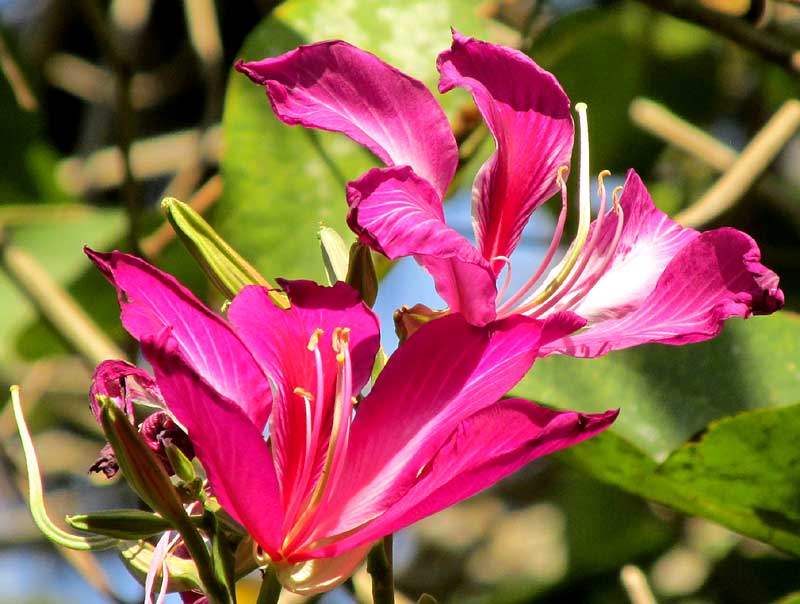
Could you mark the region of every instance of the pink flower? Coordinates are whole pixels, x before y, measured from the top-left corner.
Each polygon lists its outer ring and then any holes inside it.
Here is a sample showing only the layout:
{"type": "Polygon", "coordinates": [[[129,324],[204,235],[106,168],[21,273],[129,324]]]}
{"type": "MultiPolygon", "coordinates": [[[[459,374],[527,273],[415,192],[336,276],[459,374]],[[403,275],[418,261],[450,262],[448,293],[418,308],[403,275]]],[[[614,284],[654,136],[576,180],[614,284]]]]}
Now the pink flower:
{"type": "Polygon", "coordinates": [[[280,282],[292,304],[288,310],[273,306],[264,287],[248,286],[231,302],[226,320],[211,312],[177,281],[137,258],[116,252],[108,254],[86,252],[117,289],[125,328],[140,342],[168,411],[186,430],[220,504],[252,535],[264,560],[273,562],[284,585],[295,592],[312,593],[333,587],[351,574],[375,540],[482,490],[537,457],[581,441],[610,426],[617,412],[594,415],[547,410],[522,399],[501,399],[530,368],[544,344],[581,326],[575,315],[557,315],[545,322],[518,315],[481,327],[472,326],[456,313],[423,326],[393,355],[368,394],[359,403],[359,394],[370,378],[379,342],[378,321],[354,290],[342,282],[328,289],[307,281],[280,282]]]}
{"type": "Polygon", "coordinates": [[[519,51],[469,38],[454,31],[452,48],[439,55],[440,93],[462,86],[472,95],[495,140],[498,149],[479,171],[473,186],[473,218],[476,246],[445,224],[441,203],[458,165],[457,148],[445,114],[425,86],[366,52],[339,40],[304,46],[279,57],[236,65],[255,82],[264,85],[275,114],[286,123],[341,132],[373,151],[388,167],[372,170],[348,185],[349,224],[363,242],[392,259],[411,255],[433,276],[437,290],[453,311],[461,312],[471,324],[482,325],[513,315],[545,317],[561,311],[572,311],[587,320],[589,329],[542,346],[543,355],[555,352],[591,357],[646,342],[683,344],[715,337],[728,317],[770,313],[782,307],[783,299],[776,275],[761,264],[758,247],[747,234],[728,228],[702,233],[680,226],[655,207],[637,173],[630,171],[621,194],[609,210],[601,174],[598,178],[602,206],[595,221],[591,222],[586,106],[576,105],[582,127],[578,234],[564,257],[548,275],[544,275],[561,238],[568,203],[564,180],[571,156],[574,131],[569,100],[555,78],[519,51]],[[560,189],[563,209],[546,259],[520,291],[510,294],[496,283],[505,266],[511,271],[510,257],[532,212],[560,189]]]}

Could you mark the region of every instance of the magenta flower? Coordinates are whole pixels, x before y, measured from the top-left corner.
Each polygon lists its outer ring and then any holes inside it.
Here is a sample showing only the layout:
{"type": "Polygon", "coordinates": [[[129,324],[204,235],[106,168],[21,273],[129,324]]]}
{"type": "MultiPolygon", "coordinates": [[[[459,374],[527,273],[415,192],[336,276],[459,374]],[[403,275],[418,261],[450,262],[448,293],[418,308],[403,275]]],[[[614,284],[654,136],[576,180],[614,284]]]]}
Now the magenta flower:
{"type": "Polygon", "coordinates": [[[311,593],[330,588],[351,575],[373,541],[482,490],[533,459],[584,440],[611,425],[616,411],[595,415],[547,410],[522,399],[501,399],[531,367],[542,345],[577,329],[582,321],[565,313],[544,321],[517,315],[480,328],[468,324],[460,314],[452,314],[422,327],[392,356],[369,393],[359,402],[359,394],[370,378],[379,342],[378,321],[354,290],[342,282],[328,289],[307,281],[280,282],[292,304],[288,311],[272,305],[265,287],[248,286],[231,303],[225,320],[211,312],[177,281],[139,259],[119,253],[87,253],[117,289],[125,328],[142,344],[143,353],[153,367],[158,390],[175,421],[185,428],[221,505],[251,534],[265,559],[275,564],[282,583],[294,592],[311,593]]]}
{"type": "Polygon", "coordinates": [[[363,242],[392,259],[411,255],[433,276],[437,290],[452,311],[461,312],[471,324],[482,325],[514,315],[544,317],[571,310],[588,321],[588,329],[542,346],[542,354],[557,352],[588,357],[647,342],[682,344],[715,337],[728,317],[772,313],[784,304],[777,276],[761,264],[758,247],[747,234],[728,228],[702,233],[680,226],[656,208],[636,172],[629,172],[622,193],[609,210],[601,173],[598,179],[602,208],[591,222],[586,106],[576,105],[581,125],[581,153],[578,232],[564,258],[545,276],[562,236],[567,204],[564,176],[570,161],[574,132],[569,100],[555,78],[519,51],[469,38],[454,31],[452,48],[439,55],[440,93],[462,86],[472,95],[495,140],[498,149],[478,172],[473,187],[473,218],[476,246],[445,224],[441,203],[458,165],[457,147],[444,113],[425,86],[364,51],[339,40],[304,46],[279,57],[238,64],[237,68],[265,87],[274,111],[283,122],[341,132],[373,151],[388,167],[372,170],[348,185],[349,224],[363,242]],[[545,260],[518,292],[507,293],[510,257],[532,212],[560,189],[563,209],[545,260]],[[506,266],[506,285],[497,288],[497,281],[506,266]]]}

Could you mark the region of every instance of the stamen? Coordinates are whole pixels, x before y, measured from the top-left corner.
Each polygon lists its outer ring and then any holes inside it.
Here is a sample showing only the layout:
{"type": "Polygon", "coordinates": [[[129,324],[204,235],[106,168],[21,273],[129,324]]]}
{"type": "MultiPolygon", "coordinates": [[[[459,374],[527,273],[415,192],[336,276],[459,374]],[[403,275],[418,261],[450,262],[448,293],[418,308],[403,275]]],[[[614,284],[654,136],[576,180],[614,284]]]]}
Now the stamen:
{"type": "Polygon", "coordinates": [[[307,346],[308,350],[313,352],[317,349],[319,342],[320,337],[325,332],[321,328],[317,328],[312,334],[310,338],[307,346]]]}
{"type": "Polygon", "coordinates": [[[300,387],[296,387],[293,391],[295,395],[296,394],[304,398],[309,400],[313,400],[313,396],[309,391],[305,389],[300,387]]]}
{"type": "Polygon", "coordinates": [[[600,202],[597,217],[591,228],[592,232],[590,239],[582,251],[581,259],[577,266],[554,295],[549,298],[544,304],[534,309],[530,316],[535,317],[540,316],[560,301],[578,281],[585,269],[602,236],[602,227],[606,213],[607,195],[603,181],[604,177],[612,174],[607,170],[603,170],[598,175],[598,194],[600,202]]]}
{"type": "Polygon", "coordinates": [[[290,548],[298,541],[306,537],[321,506],[323,499],[330,496],[329,484],[335,484],[341,472],[348,445],[351,419],[354,399],[352,388],[352,370],[349,347],[350,328],[335,328],[332,339],[332,348],[336,351],[339,368],[331,429],[324,465],[313,491],[303,512],[284,541],[284,548],[290,548]]]}
{"type": "Polygon", "coordinates": [[[554,294],[568,277],[576,263],[586,242],[591,222],[590,177],[589,168],[589,143],[587,117],[586,113],[587,107],[585,103],[578,103],[575,107],[579,120],[580,133],[579,192],[579,220],[576,235],[565,256],[554,271],[556,275],[530,296],[515,312],[522,313],[530,311],[544,302],[554,294]]]}
{"type": "Polygon", "coordinates": [[[568,197],[566,188],[566,184],[561,175],[569,168],[563,165],[558,172],[557,181],[561,189],[561,194],[562,206],[552,239],[547,251],[543,259],[538,268],[528,281],[507,301],[498,308],[498,316],[502,317],[504,313],[509,312],[518,301],[523,298],[538,281],[551,262],[561,240],[566,220],[568,204],[568,197]]]}

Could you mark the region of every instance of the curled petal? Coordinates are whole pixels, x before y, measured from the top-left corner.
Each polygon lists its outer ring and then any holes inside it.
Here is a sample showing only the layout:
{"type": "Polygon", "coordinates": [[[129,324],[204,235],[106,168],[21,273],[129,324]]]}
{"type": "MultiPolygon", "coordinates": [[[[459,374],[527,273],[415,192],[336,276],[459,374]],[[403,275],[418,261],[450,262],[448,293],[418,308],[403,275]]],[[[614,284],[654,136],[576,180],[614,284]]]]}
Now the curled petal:
{"type": "Polygon", "coordinates": [[[371,54],[342,41],[329,41],[300,47],[281,56],[248,63],[239,62],[235,67],[257,83],[264,84],[274,112],[284,123],[341,132],[368,148],[387,165],[408,165],[433,185],[440,198],[444,196],[457,166],[457,148],[447,118],[430,91],[420,82],[404,74],[371,54]]]}
{"type": "Polygon", "coordinates": [[[431,185],[406,166],[392,168],[373,169],[357,180],[348,184],[349,224],[363,242],[391,259],[412,255],[434,278],[438,292],[454,312],[461,312],[474,324],[485,324],[495,318],[495,299],[497,294],[494,276],[488,264],[470,242],[445,223],[441,202],[431,185]]]}
{"type": "Polygon", "coordinates": [[[653,290],[639,306],[620,318],[605,320],[575,335],[564,338],[542,347],[543,355],[558,352],[580,357],[597,357],[610,351],[650,342],[678,345],[703,341],[718,335],[726,318],[737,316],[746,318],[754,314],[771,313],[783,306],[783,293],[778,287],[778,276],[761,264],[758,247],[750,237],[736,229],[724,228],[701,234],[678,252],[661,275],[653,290]]]}
{"type": "Polygon", "coordinates": [[[143,260],[120,252],[104,253],[95,252],[86,248],[87,255],[117,289],[123,325],[133,337],[141,342],[156,337],[165,328],[169,328],[185,359],[203,378],[223,396],[240,404],[254,423],[263,425],[268,420],[271,404],[271,394],[267,380],[252,355],[224,320],[212,312],[173,277],[160,271],[143,260]]]}
{"type": "MultiPolygon", "coordinates": [[[[558,190],[556,178],[559,167],[569,164],[574,134],[573,122],[569,110],[569,99],[553,75],[542,69],[528,57],[519,51],[473,39],[454,31],[452,47],[439,56],[437,63],[441,76],[439,87],[440,92],[446,92],[455,87],[464,87],[471,93],[497,144],[497,151],[480,170],[473,187],[473,217],[478,245],[485,259],[491,261],[499,256],[510,257],[532,212],[558,190]]],[[[494,263],[497,273],[502,268],[502,264],[494,263]]]]}

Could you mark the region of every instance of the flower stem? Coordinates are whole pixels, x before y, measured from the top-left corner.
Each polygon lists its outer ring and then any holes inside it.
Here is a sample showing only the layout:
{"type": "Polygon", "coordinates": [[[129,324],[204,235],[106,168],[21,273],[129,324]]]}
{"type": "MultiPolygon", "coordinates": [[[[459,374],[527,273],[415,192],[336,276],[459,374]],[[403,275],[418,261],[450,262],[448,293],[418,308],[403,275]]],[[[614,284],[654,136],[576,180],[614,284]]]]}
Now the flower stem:
{"type": "Polygon", "coordinates": [[[277,604],[281,591],[282,587],[277,578],[277,575],[272,564],[263,571],[262,583],[257,597],[256,604],[277,604]]]}
{"type": "Polygon", "coordinates": [[[389,534],[371,548],[367,558],[367,570],[372,579],[372,592],[374,604],[395,604],[392,559],[392,550],[393,536],[389,534]]]}

